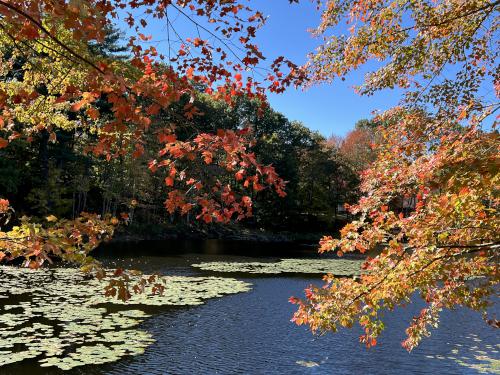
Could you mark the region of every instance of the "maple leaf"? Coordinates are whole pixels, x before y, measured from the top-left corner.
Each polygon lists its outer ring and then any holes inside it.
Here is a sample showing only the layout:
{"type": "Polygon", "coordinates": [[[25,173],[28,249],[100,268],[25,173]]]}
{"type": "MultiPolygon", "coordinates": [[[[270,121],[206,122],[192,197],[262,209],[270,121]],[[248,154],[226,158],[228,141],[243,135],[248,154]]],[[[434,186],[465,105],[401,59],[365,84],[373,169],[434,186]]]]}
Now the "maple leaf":
{"type": "Polygon", "coordinates": [[[236,180],[239,181],[243,180],[245,172],[244,170],[239,170],[235,175],[236,180]]]}
{"type": "Polygon", "coordinates": [[[174,185],[174,179],[171,177],[169,176],[165,178],[165,185],[170,187],[174,185]]]}

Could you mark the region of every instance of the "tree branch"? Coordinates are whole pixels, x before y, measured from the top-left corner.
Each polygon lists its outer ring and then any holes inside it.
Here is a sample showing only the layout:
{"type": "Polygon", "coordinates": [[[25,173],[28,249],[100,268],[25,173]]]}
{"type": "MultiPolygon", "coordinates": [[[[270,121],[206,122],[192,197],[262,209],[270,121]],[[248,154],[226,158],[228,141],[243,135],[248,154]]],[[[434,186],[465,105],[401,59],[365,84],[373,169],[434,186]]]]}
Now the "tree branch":
{"type": "Polygon", "coordinates": [[[105,72],[86,57],[82,56],[66,45],[56,37],[51,34],[50,31],[45,28],[42,23],[38,21],[30,15],[21,9],[18,8],[7,2],[0,0],[0,6],[3,6],[9,9],[25,18],[35,25],[39,29],[58,45],[65,50],[78,59],[89,65],[100,73],[105,75],[105,72]]]}

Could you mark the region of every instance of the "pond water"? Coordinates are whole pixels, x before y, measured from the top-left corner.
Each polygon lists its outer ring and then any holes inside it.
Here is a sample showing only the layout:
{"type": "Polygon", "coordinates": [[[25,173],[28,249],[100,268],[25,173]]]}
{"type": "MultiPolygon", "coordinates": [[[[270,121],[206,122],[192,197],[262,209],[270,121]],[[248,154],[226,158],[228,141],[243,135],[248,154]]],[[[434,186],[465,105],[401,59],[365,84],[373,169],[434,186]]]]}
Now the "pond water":
{"type": "Polygon", "coordinates": [[[211,241],[196,242],[184,241],[169,241],[107,246],[96,254],[109,267],[128,267],[140,269],[148,273],[157,272],[168,275],[197,276],[213,276],[233,278],[252,284],[250,291],[207,300],[203,305],[184,307],[173,306],[156,308],[140,326],[156,340],[140,355],[125,358],[110,364],[78,367],[66,372],[52,368],[40,368],[34,361],[26,360],[17,364],[0,367],[0,374],[206,374],[457,374],[500,373],[500,337],[498,332],[485,324],[480,315],[465,309],[443,313],[440,327],[414,351],[409,354],[399,345],[404,337],[404,330],[410,318],[422,307],[417,305],[398,310],[386,318],[387,328],[376,347],[368,350],[358,342],[359,329],[343,330],[335,334],[314,336],[305,327],[298,327],[289,321],[296,307],[287,302],[291,295],[302,296],[304,288],[312,283],[321,284],[321,275],[289,273],[261,275],[238,272],[224,273],[194,268],[191,264],[217,261],[232,262],[274,262],[286,257],[314,259],[318,257],[314,247],[284,244],[256,244],[237,242],[211,241]]]}

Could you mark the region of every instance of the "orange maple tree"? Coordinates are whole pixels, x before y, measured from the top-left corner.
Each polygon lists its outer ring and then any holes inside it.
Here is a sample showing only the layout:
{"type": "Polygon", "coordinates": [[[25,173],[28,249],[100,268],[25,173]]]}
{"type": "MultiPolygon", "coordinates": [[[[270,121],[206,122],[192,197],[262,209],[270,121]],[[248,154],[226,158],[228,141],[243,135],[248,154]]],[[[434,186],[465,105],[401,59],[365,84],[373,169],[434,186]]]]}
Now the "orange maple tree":
{"type": "Polygon", "coordinates": [[[342,229],[339,238],[323,237],[320,251],[337,251],[339,256],[349,252],[370,253],[363,265],[360,278],[340,278],[327,274],[325,286],[306,289],[306,299],[290,298],[299,307],[293,319],[297,324],[307,324],[315,331],[332,331],[359,323],[365,331],[359,340],[369,347],[374,345],[384,328],[383,313],[407,304],[419,294],[427,306],[409,322],[403,346],[410,351],[438,324],[441,310],[463,306],[483,312],[487,323],[498,328],[498,321],[487,313],[498,292],[500,239],[499,194],[500,138],[494,113],[500,108],[500,83],[498,51],[499,1],[474,0],[404,1],[384,0],[326,1],[321,22],[314,34],[324,37],[324,42],[311,57],[308,68],[314,82],[328,82],[345,75],[372,60],[377,60],[377,69],[366,76],[363,84],[357,88],[359,94],[370,95],[380,90],[397,87],[405,93],[400,105],[377,115],[374,119],[380,139],[376,147],[377,159],[362,173],[361,200],[349,210],[357,218],[342,229]],[[347,35],[332,35],[328,33],[345,20],[349,28],[347,35]],[[400,202],[415,202],[403,211],[400,202]]]}
{"type": "Polygon", "coordinates": [[[337,147],[340,153],[350,164],[355,171],[360,172],[373,162],[375,158],[375,153],[373,149],[376,138],[373,129],[357,128],[347,133],[344,139],[335,139],[335,137],[331,137],[329,141],[332,142],[337,142],[337,147]]]}

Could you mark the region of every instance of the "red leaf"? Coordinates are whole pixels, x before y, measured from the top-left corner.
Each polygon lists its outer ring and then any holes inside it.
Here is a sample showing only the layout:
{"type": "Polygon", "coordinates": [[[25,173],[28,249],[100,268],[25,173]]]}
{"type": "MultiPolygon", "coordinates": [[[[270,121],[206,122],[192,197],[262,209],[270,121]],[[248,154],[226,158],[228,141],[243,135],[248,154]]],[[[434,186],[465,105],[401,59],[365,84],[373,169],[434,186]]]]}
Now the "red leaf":
{"type": "Polygon", "coordinates": [[[244,172],[243,168],[242,170],[239,170],[235,175],[235,177],[237,181],[241,181],[244,177],[245,170],[244,172]]]}
{"type": "Polygon", "coordinates": [[[169,176],[170,177],[166,177],[165,180],[166,187],[167,186],[173,186],[174,184],[174,180],[173,178],[169,176]]]}

